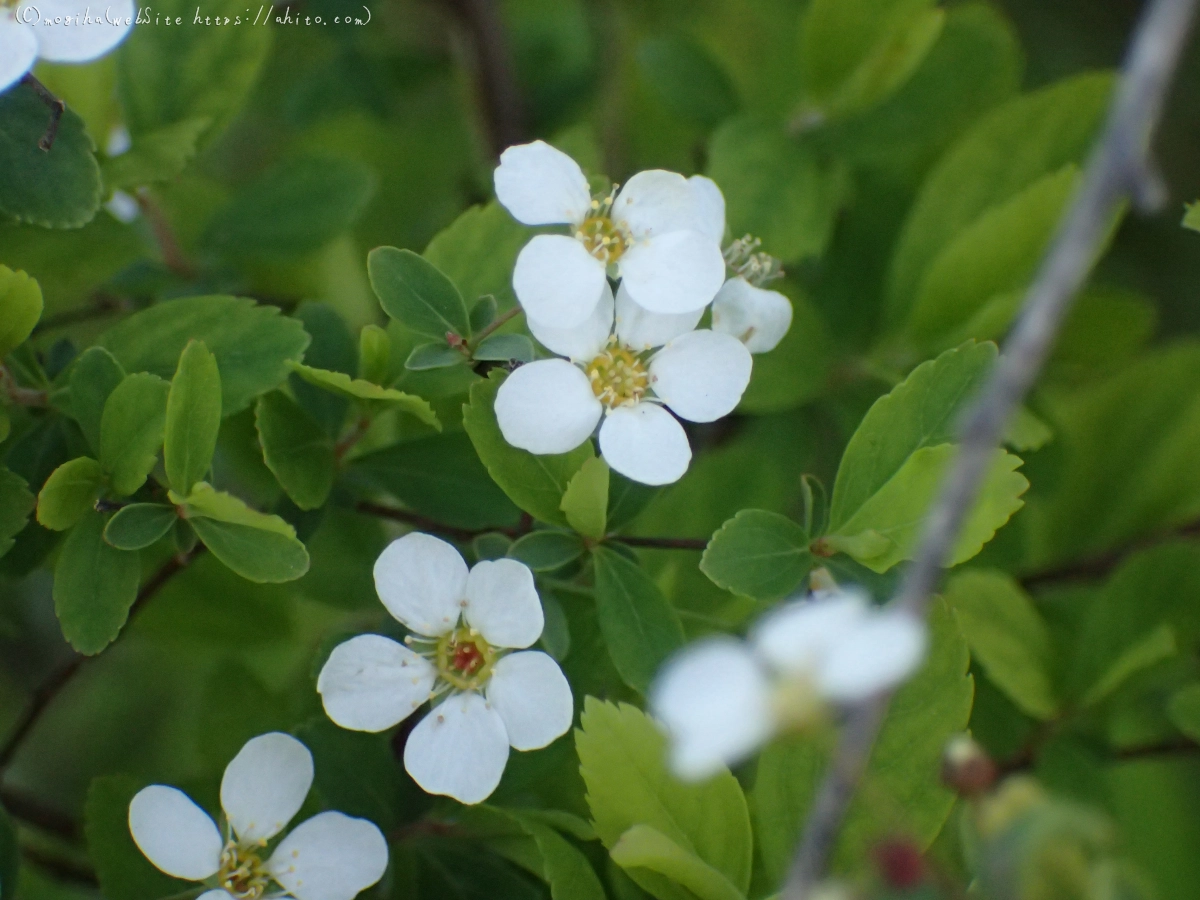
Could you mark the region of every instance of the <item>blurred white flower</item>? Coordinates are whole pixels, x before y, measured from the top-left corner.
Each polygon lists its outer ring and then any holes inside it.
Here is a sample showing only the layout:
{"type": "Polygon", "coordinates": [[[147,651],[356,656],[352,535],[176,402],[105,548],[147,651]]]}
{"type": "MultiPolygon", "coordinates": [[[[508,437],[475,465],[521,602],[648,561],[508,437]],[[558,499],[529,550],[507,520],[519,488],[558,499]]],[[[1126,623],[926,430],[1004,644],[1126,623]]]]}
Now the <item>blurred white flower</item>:
{"type": "Polygon", "coordinates": [[[426,792],[447,795],[467,804],[482,802],[496,789],[506,765],[510,748],[528,750],[543,748],[568,730],[573,717],[573,696],[559,665],[545,653],[525,650],[540,638],[544,626],[543,612],[530,569],[511,559],[478,562],[470,571],[455,547],[431,535],[412,533],[393,541],[378,558],[373,571],[378,594],[389,612],[413,633],[403,644],[379,635],[362,635],[336,646],[319,675],[317,687],[329,718],[346,729],[377,732],[401,722],[428,700],[441,700],[412,731],[405,746],[404,763],[408,772],[426,792]]]}
{"type": "Polygon", "coordinates": [[[118,0],[100,9],[86,0],[38,0],[37,4],[0,5],[0,92],[7,90],[31,70],[38,59],[59,63],[86,63],[98,58],[116,47],[131,29],[136,6],[132,0],[118,0]]]}
{"type": "Polygon", "coordinates": [[[790,300],[781,293],[752,285],[740,276],[727,280],[714,299],[712,310],[712,330],[730,334],[742,341],[752,354],[765,353],[775,348],[787,333],[792,323],[793,311],[790,300]]]}
{"type": "Polygon", "coordinates": [[[669,661],[651,687],[650,708],[669,736],[672,767],[680,778],[701,780],[748,757],[776,733],[815,721],[826,704],[842,705],[859,702],[901,683],[915,671],[924,657],[928,637],[923,622],[906,612],[872,606],[864,594],[851,590],[816,591],[810,599],[786,602],[760,619],[744,642],[724,635],[699,641],[669,661]]]}
{"type": "Polygon", "coordinates": [[[302,743],[283,733],[268,733],[249,740],[225,769],[219,794],[225,820],[224,835],[209,815],[178,789],[162,785],[147,786],[132,799],[128,813],[129,829],[138,847],[155,866],[170,876],[209,885],[203,900],[255,900],[290,896],[302,900],[349,900],[381,879],[387,866],[388,850],[385,838],[373,823],[336,812],[323,812],[307,820],[284,837],[264,861],[265,849],[301,808],[313,781],[312,756],[302,743]]]}
{"type": "Polygon", "coordinates": [[[606,283],[602,287],[599,301],[588,319],[573,329],[552,328],[527,315],[530,331],[546,348],[569,358],[540,360],[518,367],[501,386],[494,405],[498,424],[508,443],[536,454],[566,453],[586,441],[600,423],[599,444],[601,454],[611,468],[635,481],[653,485],[672,483],[685,474],[692,455],[683,427],[664,407],[692,422],[711,422],[733,411],[749,382],[753,362],[747,349],[734,337],[708,330],[694,330],[703,310],[673,316],[649,312],[633,301],[622,282],[615,301],[606,283]]]}
{"type": "Polygon", "coordinates": [[[115,219],[124,224],[129,224],[137,220],[140,215],[140,207],[137,201],[132,195],[120,190],[114,190],[113,194],[105,204],[105,208],[115,219]]]}
{"type": "Polygon", "coordinates": [[[513,275],[513,289],[527,314],[550,328],[574,328],[589,319],[610,273],[619,278],[632,298],[646,310],[664,315],[698,312],[712,300],[724,281],[725,263],[719,244],[724,230],[724,201],[712,180],[698,176],[690,180],[676,173],[653,169],[636,174],[618,191],[593,199],[586,177],[575,160],[541,140],[505,149],[494,175],[496,198],[518,221],[530,226],[567,225],[571,233],[537,235],[521,250],[513,275]]]}

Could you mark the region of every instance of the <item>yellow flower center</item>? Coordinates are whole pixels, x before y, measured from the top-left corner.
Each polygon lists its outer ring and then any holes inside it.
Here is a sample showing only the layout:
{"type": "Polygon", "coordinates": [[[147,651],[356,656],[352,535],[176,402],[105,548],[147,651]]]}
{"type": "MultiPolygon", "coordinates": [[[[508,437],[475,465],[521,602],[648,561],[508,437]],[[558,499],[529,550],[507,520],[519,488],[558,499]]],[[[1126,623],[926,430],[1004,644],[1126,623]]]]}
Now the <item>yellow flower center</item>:
{"type": "Polygon", "coordinates": [[[483,686],[490,677],[496,658],[496,652],[483,637],[468,627],[460,627],[442,637],[437,643],[435,658],[440,678],[459,690],[472,690],[483,686]]]}
{"type": "Polygon", "coordinates": [[[635,404],[641,400],[649,387],[649,374],[645,364],[639,356],[628,349],[617,344],[615,338],[611,338],[605,350],[588,364],[586,371],[595,395],[608,409],[635,404]]]}
{"type": "Polygon", "coordinates": [[[590,254],[607,266],[618,261],[631,244],[627,235],[611,218],[611,208],[618,186],[614,186],[611,192],[605,197],[591,200],[589,216],[577,227],[574,233],[575,238],[582,242],[590,254]]]}
{"type": "Polygon", "coordinates": [[[270,876],[256,847],[249,847],[230,840],[221,853],[218,881],[221,888],[240,900],[259,900],[263,895],[270,881],[270,876]]]}

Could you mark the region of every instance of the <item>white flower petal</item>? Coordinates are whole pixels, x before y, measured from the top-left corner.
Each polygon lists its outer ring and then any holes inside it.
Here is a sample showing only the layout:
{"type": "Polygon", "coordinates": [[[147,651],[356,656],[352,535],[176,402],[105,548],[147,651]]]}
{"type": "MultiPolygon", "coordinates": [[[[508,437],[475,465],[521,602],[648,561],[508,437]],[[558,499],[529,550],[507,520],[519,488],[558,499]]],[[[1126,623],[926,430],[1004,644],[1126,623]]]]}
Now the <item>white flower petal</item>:
{"type": "Polygon", "coordinates": [[[703,308],[712,300],[724,282],[725,262],[717,243],[696,230],[670,232],[634,245],[620,259],[618,265],[624,287],[639,305],[652,312],[667,314],[681,314],[703,308]]]}
{"type": "Polygon", "coordinates": [[[741,342],[729,335],[702,329],[684,334],[672,340],[652,358],[649,367],[651,389],[674,413],[687,420],[697,422],[710,422],[729,414],[737,405],[749,382],[752,368],[752,359],[748,350],[741,342]]]}
{"type": "Polygon", "coordinates": [[[789,329],[794,315],[791,301],[781,293],[752,286],[739,276],[728,280],[718,293],[713,303],[712,326],[714,331],[730,334],[745,344],[751,353],[764,353],[776,348],[789,329]]]}
{"type": "Polygon", "coordinates": [[[498,784],[505,768],[509,751],[507,732],[499,713],[476,692],[454,694],[433,710],[414,728],[407,741],[404,754],[405,768],[421,788],[429,793],[450,796],[466,804],[478,803],[490,796],[498,784]]]}
{"type": "Polygon", "coordinates": [[[747,646],[734,638],[723,636],[701,641],[686,649],[667,663],[652,686],[649,699],[652,713],[665,728],[669,736],[671,765],[678,776],[690,780],[705,779],[746,758],[770,737],[773,727],[770,703],[770,688],[767,676],[747,646]]]}
{"type": "Polygon", "coordinates": [[[379,635],[364,634],[338,645],[329,656],[318,677],[317,686],[325,710],[331,720],[343,728],[360,731],[375,732],[386,730],[409,716],[428,699],[436,679],[436,668],[427,660],[400,643],[379,635]]]}
{"type": "Polygon", "coordinates": [[[532,573],[526,565],[512,558],[478,562],[471,570],[466,585],[467,606],[464,611],[465,621],[494,647],[523,649],[533,644],[541,635],[544,625],[544,616],[539,596],[536,590],[532,573]]]}
{"type": "Polygon", "coordinates": [[[508,376],[498,391],[494,409],[499,428],[509,444],[536,454],[552,454],[568,452],[583,443],[593,432],[603,410],[586,375],[578,368],[565,359],[538,360],[522,366],[508,376]]]}
{"type": "Polygon", "coordinates": [[[866,597],[858,591],[847,590],[821,593],[812,599],[793,601],[780,605],[760,619],[748,637],[756,653],[778,671],[790,674],[814,674],[838,642],[843,640],[865,621],[869,613],[869,605],[866,597]]]}
{"type": "Polygon", "coordinates": [[[568,235],[535,235],[518,254],[512,278],[514,292],[527,315],[551,328],[573,328],[579,326],[591,316],[607,282],[604,264],[589,254],[581,242],[568,235]]]}
{"type": "Polygon", "coordinates": [[[241,841],[265,843],[281,831],[300,809],[313,782],[313,763],[311,754],[304,744],[289,735],[273,732],[250,739],[225,769],[220,791],[221,805],[235,834],[241,841]]]}
{"type": "Polygon", "coordinates": [[[494,172],[494,182],[497,199],[518,221],[526,225],[577,224],[587,216],[591,199],[588,181],[578,164],[570,156],[539,140],[528,144],[509,147],[500,155],[500,164],[494,172]]]}
{"type": "Polygon", "coordinates": [[[50,62],[81,63],[96,59],[114,49],[131,30],[135,13],[134,0],[119,0],[99,6],[91,0],[38,0],[37,5],[41,21],[35,29],[39,47],[38,56],[50,62]],[[60,17],[64,24],[44,25],[60,17]]]}
{"type": "Polygon", "coordinates": [[[694,228],[719,243],[723,240],[726,228],[726,209],[723,194],[713,180],[701,175],[693,175],[688,180],[696,210],[696,224],[694,228]]]}
{"type": "Polygon", "coordinates": [[[219,888],[208,890],[200,894],[196,900],[236,900],[228,892],[219,888]]]}
{"type": "Polygon", "coordinates": [[[662,170],[650,170],[636,173],[621,189],[613,205],[611,217],[619,226],[623,226],[636,240],[644,240],[673,231],[699,229],[702,224],[697,211],[696,196],[691,185],[682,175],[662,170]]]}
{"type": "Polygon", "coordinates": [[[331,811],[321,813],[305,821],[286,836],[269,859],[267,867],[273,878],[298,900],[349,900],[381,879],[389,862],[387,842],[379,828],[369,821],[331,811]]]}
{"type": "Polygon", "coordinates": [[[487,689],[487,698],[503,720],[510,745],[517,750],[532,750],[544,747],[569,730],[573,718],[574,706],[571,688],[560,667],[551,657],[539,651],[512,653],[497,662],[487,689]]]}
{"type": "Polygon", "coordinates": [[[917,669],[924,657],[927,645],[927,634],[923,622],[903,611],[882,610],[871,615],[836,644],[818,671],[818,686],[824,695],[835,702],[846,703],[858,702],[901,683],[917,669]]]}
{"type": "Polygon", "coordinates": [[[618,289],[616,300],[615,329],[621,344],[630,349],[639,352],[663,345],[674,338],[693,330],[703,316],[703,308],[680,314],[665,314],[649,312],[636,303],[630,296],[622,283],[618,289]]]}
{"type": "Polygon", "coordinates": [[[205,879],[218,871],[223,844],[222,838],[212,818],[180,790],[163,785],[151,785],[138,792],[131,800],[128,813],[129,828],[134,841],[149,861],[162,871],[174,877],[196,881],[205,879]]]}
{"type": "Polygon", "coordinates": [[[590,316],[581,324],[572,328],[555,328],[545,325],[527,314],[526,321],[530,331],[541,344],[554,353],[582,362],[589,361],[599,354],[604,347],[612,331],[614,316],[614,302],[611,289],[605,279],[599,301],[590,316]]]}
{"type": "Polygon", "coordinates": [[[4,91],[19,81],[32,67],[37,58],[38,44],[36,36],[32,27],[17,22],[10,11],[0,11],[0,92],[4,91]]]}
{"type": "Polygon", "coordinates": [[[456,626],[461,610],[467,575],[467,565],[457,550],[447,542],[427,534],[414,532],[393,541],[380,555],[374,566],[374,577],[378,595],[393,617],[419,635],[439,636],[448,632],[456,626]]]}
{"type": "Polygon", "coordinates": [[[691,452],[687,437],[682,427],[671,414],[656,404],[643,402],[631,407],[618,407],[608,414],[599,432],[599,443],[602,456],[612,469],[633,480],[648,485],[662,485],[677,481],[686,471],[691,458],[691,452]]]}

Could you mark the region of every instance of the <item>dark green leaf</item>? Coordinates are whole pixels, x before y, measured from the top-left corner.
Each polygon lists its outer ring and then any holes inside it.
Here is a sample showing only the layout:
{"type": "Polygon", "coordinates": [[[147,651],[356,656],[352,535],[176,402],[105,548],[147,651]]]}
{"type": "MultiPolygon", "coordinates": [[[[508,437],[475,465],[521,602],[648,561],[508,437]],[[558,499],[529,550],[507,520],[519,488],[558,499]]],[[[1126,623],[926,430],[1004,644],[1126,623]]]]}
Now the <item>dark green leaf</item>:
{"type": "Polygon", "coordinates": [[[453,282],[434,265],[411,251],[382,246],[372,251],[368,258],[368,267],[372,286],[385,312],[416,333],[435,339],[444,339],[451,333],[465,338],[470,336],[469,315],[461,294],[453,282]]]}
{"type": "Polygon", "coordinates": [[[70,387],[70,407],[72,415],[78,423],[92,449],[99,454],[102,415],[108,397],[125,376],[125,372],[113,356],[104,347],[94,346],[84,351],[72,366],[69,383],[70,387]]]}
{"type": "MultiPolygon", "coordinates": [[[[353,337],[343,317],[327,303],[306,301],[297,308],[293,316],[304,324],[305,329],[313,338],[304,355],[304,360],[310,367],[353,375],[358,369],[356,349],[353,337]]],[[[336,439],[340,434],[349,404],[346,398],[304,381],[299,375],[293,373],[288,382],[296,399],[307,412],[320,422],[329,434],[336,439]]]]}
{"type": "Polygon", "coordinates": [[[279,517],[252,510],[238,498],[226,493],[215,491],[208,483],[200,482],[185,499],[172,495],[172,501],[185,504],[187,519],[199,537],[218,559],[246,579],[261,583],[287,582],[300,577],[309,569],[309,558],[305,547],[296,537],[294,528],[279,517]]]}
{"type": "Polygon", "coordinates": [[[405,368],[414,371],[423,371],[448,367],[463,364],[468,361],[466,356],[458,350],[450,347],[444,341],[421,344],[413,348],[405,363],[405,368]]]}
{"type": "Polygon", "coordinates": [[[29,514],[35,508],[36,498],[28,490],[26,481],[5,467],[0,466],[0,558],[13,548],[15,538],[26,526],[29,514]]]}
{"type": "MultiPolygon", "coordinates": [[[[500,204],[494,201],[482,206],[475,206],[466,210],[450,225],[432,239],[423,254],[425,258],[453,281],[469,305],[478,298],[490,295],[498,301],[501,309],[508,309],[516,302],[511,285],[511,277],[517,255],[531,235],[530,230],[516,221],[500,204]]],[[[444,339],[443,333],[432,336],[444,339]]]]}
{"type": "Polygon", "coordinates": [[[814,564],[809,548],[809,536],[804,528],[784,516],[763,510],[743,510],[725,524],[714,534],[701,559],[700,568],[715,584],[725,589],[761,600],[778,599],[795,591],[814,564]]]}
{"type": "Polygon", "coordinates": [[[158,376],[143,372],[126,376],[107,398],[101,421],[100,444],[100,463],[108,474],[113,493],[122,497],[130,495],[140,488],[153,468],[163,441],[167,402],[170,385],[158,376]]]}
{"type": "Polygon", "coordinates": [[[63,545],[55,568],[53,590],[55,609],[65,638],[80,653],[91,655],[99,653],[117,637],[137,596],[141,572],[138,553],[116,549],[104,541],[105,517],[97,512],[88,512],[72,530],[63,545]]]}
{"type": "Polygon", "coordinates": [[[483,340],[473,352],[472,357],[477,360],[494,361],[513,361],[528,362],[534,360],[535,352],[533,344],[529,337],[519,334],[493,334],[483,340]]]}
{"type": "Polygon", "coordinates": [[[297,736],[313,754],[315,773],[314,785],[326,805],[348,815],[366,818],[385,830],[394,828],[410,815],[409,810],[415,800],[415,788],[402,777],[387,736],[352,732],[337,727],[323,717],[308,722],[298,731],[297,736]]]}
{"type": "Polygon", "coordinates": [[[177,493],[187,495],[195,483],[205,479],[212,461],[221,421],[221,381],[217,362],[202,341],[192,340],[184,349],[171,385],[167,403],[164,443],[164,461],[169,487],[177,493]]]}
{"type": "Polygon", "coordinates": [[[79,457],[58,467],[43,486],[38,496],[37,507],[37,519],[42,526],[55,531],[64,531],[72,527],[87,513],[93,510],[105,484],[105,474],[99,462],[89,457],[79,457]]]}
{"type": "Polygon", "coordinates": [[[16,830],[7,812],[0,807],[0,900],[16,900],[19,885],[20,853],[16,830]]]}
{"type": "Polygon", "coordinates": [[[316,509],[324,504],[333,485],[336,469],[336,456],[333,442],[326,432],[296,402],[280,391],[275,391],[258,398],[255,421],[265,462],[293,502],[301,509],[316,509]]]}
{"type": "Polygon", "coordinates": [[[123,550],[139,550],[148,547],[167,535],[178,520],[176,508],[167,504],[145,503],[127,505],[113,515],[104,530],[104,540],[113,547],[123,550]]]}
{"type": "Polygon", "coordinates": [[[553,531],[535,531],[516,540],[507,550],[506,555],[522,562],[534,571],[552,571],[578,559],[585,550],[584,544],[578,535],[569,532],[553,531]]]}

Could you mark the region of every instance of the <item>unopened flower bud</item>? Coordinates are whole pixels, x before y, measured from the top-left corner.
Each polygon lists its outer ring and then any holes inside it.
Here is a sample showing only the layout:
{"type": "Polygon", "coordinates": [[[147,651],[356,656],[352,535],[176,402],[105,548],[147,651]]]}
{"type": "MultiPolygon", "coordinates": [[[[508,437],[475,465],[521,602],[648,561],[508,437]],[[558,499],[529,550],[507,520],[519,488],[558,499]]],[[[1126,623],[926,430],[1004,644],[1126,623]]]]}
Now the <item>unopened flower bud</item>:
{"type": "Polygon", "coordinates": [[[980,745],[968,735],[962,734],[951,739],[944,752],[942,763],[941,776],[943,783],[960,795],[966,797],[974,797],[987,793],[994,785],[998,774],[996,765],[980,745]]]}

